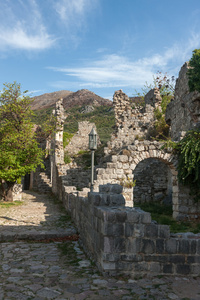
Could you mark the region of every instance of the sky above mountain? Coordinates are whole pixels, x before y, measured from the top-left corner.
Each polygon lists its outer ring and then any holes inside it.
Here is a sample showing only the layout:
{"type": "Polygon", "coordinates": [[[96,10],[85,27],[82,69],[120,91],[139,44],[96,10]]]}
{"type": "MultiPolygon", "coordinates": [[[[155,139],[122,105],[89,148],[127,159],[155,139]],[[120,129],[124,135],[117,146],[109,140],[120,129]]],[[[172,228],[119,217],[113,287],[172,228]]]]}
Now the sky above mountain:
{"type": "Polygon", "coordinates": [[[170,0],[166,1],[160,0],[0,0],[0,89],[1,91],[5,82],[11,83],[15,81],[22,84],[22,89],[27,90],[34,96],[60,90],[76,91],[80,89],[89,89],[100,96],[111,99],[115,91],[121,89],[130,96],[135,95],[135,90],[140,91],[145,82],[152,83],[154,74],[158,71],[177,77],[183,63],[191,58],[193,49],[200,48],[200,0],[170,0]]]}

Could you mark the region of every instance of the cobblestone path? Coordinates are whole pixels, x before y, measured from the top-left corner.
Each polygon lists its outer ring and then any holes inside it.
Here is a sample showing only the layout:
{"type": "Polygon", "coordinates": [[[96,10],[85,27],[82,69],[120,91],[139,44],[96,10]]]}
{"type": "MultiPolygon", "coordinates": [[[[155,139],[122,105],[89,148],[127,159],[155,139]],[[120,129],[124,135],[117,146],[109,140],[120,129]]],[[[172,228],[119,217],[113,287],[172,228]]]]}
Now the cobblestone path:
{"type": "Polygon", "coordinates": [[[195,299],[200,299],[200,278],[184,277],[162,277],[158,276],[151,278],[146,277],[138,279],[118,278],[106,278],[101,275],[93,264],[87,258],[80,247],[78,241],[64,240],[64,236],[74,235],[76,231],[73,225],[60,204],[55,201],[50,195],[44,195],[33,193],[24,193],[24,204],[20,206],[0,209],[0,232],[2,241],[0,244],[0,257],[1,261],[0,270],[0,299],[7,300],[17,299],[21,300],[66,299],[74,300],[91,299],[108,299],[112,300],[119,299],[125,300],[138,299],[154,299],[158,300],[173,299],[180,299],[184,300],[195,299]],[[43,242],[36,241],[43,238],[43,242]],[[55,238],[56,236],[60,237],[60,240],[55,238]],[[53,242],[50,241],[54,238],[53,242]]]}

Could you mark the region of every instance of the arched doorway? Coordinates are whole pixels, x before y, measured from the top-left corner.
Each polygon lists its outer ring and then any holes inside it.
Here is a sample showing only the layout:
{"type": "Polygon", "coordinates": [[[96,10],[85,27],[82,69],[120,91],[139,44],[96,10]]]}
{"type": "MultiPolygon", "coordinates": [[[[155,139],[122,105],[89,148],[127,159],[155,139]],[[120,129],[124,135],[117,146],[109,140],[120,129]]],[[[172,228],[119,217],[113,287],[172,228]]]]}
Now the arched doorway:
{"type": "Polygon", "coordinates": [[[173,181],[173,176],[171,172],[170,168],[166,163],[162,161],[157,158],[148,158],[139,162],[133,172],[134,180],[136,180],[136,184],[134,188],[133,199],[134,203],[159,202],[163,204],[172,205],[173,181]]]}

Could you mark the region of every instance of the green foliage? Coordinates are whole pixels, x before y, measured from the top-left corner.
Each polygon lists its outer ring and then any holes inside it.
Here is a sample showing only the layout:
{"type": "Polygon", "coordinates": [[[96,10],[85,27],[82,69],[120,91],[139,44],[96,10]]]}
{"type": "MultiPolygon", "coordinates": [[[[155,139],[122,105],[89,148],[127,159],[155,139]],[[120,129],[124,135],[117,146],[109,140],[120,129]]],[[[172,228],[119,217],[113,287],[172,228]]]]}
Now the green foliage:
{"type": "Polygon", "coordinates": [[[166,123],[165,118],[165,114],[167,106],[171,99],[174,95],[174,88],[175,80],[174,76],[170,77],[166,74],[168,73],[163,74],[162,72],[157,72],[157,73],[153,78],[153,84],[149,84],[146,82],[144,86],[141,90],[143,91],[140,93],[137,92],[137,96],[141,97],[141,101],[144,102],[144,98],[147,93],[152,89],[154,88],[158,88],[162,99],[161,102],[161,110],[157,109],[156,108],[154,112],[155,120],[154,127],[149,131],[150,135],[150,139],[166,139],[169,135],[169,127],[166,123]]]}
{"type": "Polygon", "coordinates": [[[190,92],[195,91],[195,90],[199,92],[200,92],[200,49],[195,49],[193,52],[192,58],[190,59],[189,64],[190,68],[187,73],[189,78],[189,81],[188,81],[190,92]]]}
{"type": "MultiPolygon", "coordinates": [[[[89,151],[84,150],[80,150],[73,158],[74,160],[77,164],[78,165],[85,169],[87,169],[91,168],[91,152],[89,151]]],[[[94,163],[96,166],[97,162],[96,159],[96,154],[94,158],[95,159],[94,163]]]]}
{"type": "Polygon", "coordinates": [[[136,184],[136,180],[133,181],[133,180],[128,177],[126,178],[128,179],[123,178],[117,179],[120,181],[120,185],[124,187],[125,188],[133,188],[136,184]]]}
{"type": "Polygon", "coordinates": [[[177,221],[172,218],[172,206],[170,205],[166,205],[159,202],[152,202],[148,203],[137,203],[133,206],[138,207],[147,212],[150,212],[151,214],[152,219],[156,221],[158,224],[169,225],[170,227],[170,231],[174,233],[181,232],[191,232],[196,233],[200,232],[200,224],[199,224],[195,222],[191,222],[177,221]]]}
{"type": "Polygon", "coordinates": [[[0,179],[3,197],[6,201],[6,192],[3,188],[4,186],[3,181],[7,182],[7,189],[12,188],[17,179],[32,171],[34,171],[38,165],[43,166],[42,159],[43,155],[43,151],[38,147],[38,143],[33,129],[33,125],[31,121],[32,112],[30,109],[30,104],[32,100],[25,93],[21,93],[20,85],[15,82],[12,84],[4,84],[4,88],[0,96],[1,101],[0,112],[0,179]]]}
{"type": "Polygon", "coordinates": [[[195,199],[197,200],[200,199],[200,131],[198,130],[190,130],[186,135],[178,144],[179,155],[178,172],[178,177],[180,182],[184,185],[190,186],[191,192],[191,194],[196,195],[195,199]]]}
{"type": "Polygon", "coordinates": [[[113,131],[113,126],[115,125],[114,112],[111,107],[103,106],[98,106],[100,107],[95,107],[94,111],[93,111],[89,113],[81,113],[81,108],[83,107],[74,107],[66,111],[68,115],[65,121],[64,130],[65,131],[69,133],[75,134],[77,132],[78,128],[78,122],[85,121],[93,122],[96,125],[98,134],[99,134],[101,142],[106,143],[110,138],[111,134],[113,131]]]}
{"type": "Polygon", "coordinates": [[[68,153],[69,152],[65,152],[64,155],[64,160],[65,164],[69,164],[71,162],[71,158],[68,153]]]}
{"type": "Polygon", "coordinates": [[[67,132],[63,132],[63,146],[64,148],[68,145],[70,141],[73,136],[73,134],[67,132]]]}
{"type": "Polygon", "coordinates": [[[52,108],[47,108],[49,109],[43,109],[38,111],[34,111],[34,112],[31,117],[31,121],[35,124],[38,125],[36,130],[37,140],[40,143],[47,139],[53,133],[55,133],[56,129],[56,118],[52,113],[52,108]]]}
{"type": "Polygon", "coordinates": [[[9,208],[15,206],[19,206],[23,204],[25,202],[21,201],[15,201],[11,202],[0,202],[0,209],[3,208],[9,208]]]}

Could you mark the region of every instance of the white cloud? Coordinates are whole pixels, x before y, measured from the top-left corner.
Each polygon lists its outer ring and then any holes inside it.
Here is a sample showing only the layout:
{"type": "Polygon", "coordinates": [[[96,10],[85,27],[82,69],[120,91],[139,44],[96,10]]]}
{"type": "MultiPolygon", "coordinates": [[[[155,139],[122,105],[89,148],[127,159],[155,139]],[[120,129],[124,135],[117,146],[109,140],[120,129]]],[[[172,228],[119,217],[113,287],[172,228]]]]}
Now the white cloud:
{"type": "Polygon", "coordinates": [[[35,50],[43,50],[52,47],[55,42],[55,38],[48,34],[47,30],[42,21],[42,17],[38,6],[36,0],[29,0],[25,3],[20,0],[14,4],[9,1],[4,3],[2,9],[0,13],[0,50],[14,49],[35,50]]]}
{"type": "Polygon", "coordinates": [[[153,75],[158,71],[166,72],[170,75],[177,75],[177,72],[185,61],[190,58],[193,49],[200,46],[200,34],[193,34],[187,42],[180,44],[173,45],[173,47],[166,49],[162,54],[156,53],[148,57],[144,57],[135,61],[129,58],[115,54],[104,56],[100,59],[95,61],[87,61],[83,66],[68,68],[50,67],[55,71],[64,73],[72,82],[74,77],[76,82],[79,81],[79,87],[99,88],[118,87],[132,87],[138,88],[143,86],[146,82],[151,83],[153,79],[153,75]]]}
{"type": "Polygon", "coordinates": [[[82,26],[84,22],[85,16],[92,8],[96,6],[98,0],[74,0],[76,1],[68,0],[56,0],[54,3],[55,10],[59,16],[63,24],[67,27],[80,27],[82,26]]]}

